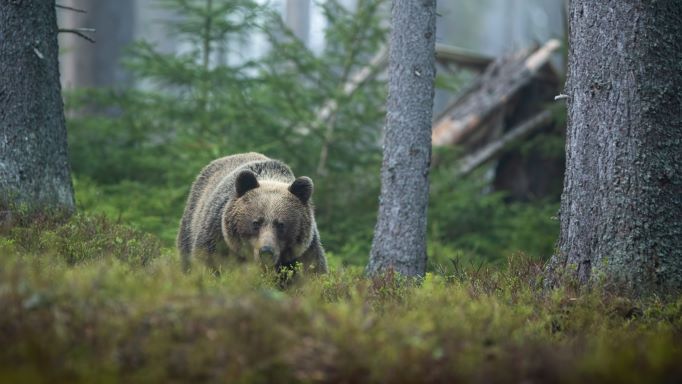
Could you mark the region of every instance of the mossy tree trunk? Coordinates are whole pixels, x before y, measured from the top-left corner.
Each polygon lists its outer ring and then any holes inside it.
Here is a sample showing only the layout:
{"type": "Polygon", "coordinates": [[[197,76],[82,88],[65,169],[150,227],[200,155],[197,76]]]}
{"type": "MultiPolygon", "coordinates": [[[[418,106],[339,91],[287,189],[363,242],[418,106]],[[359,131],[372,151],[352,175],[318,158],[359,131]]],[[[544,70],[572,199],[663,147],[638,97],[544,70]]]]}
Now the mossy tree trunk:
{"type": "Polygon", "coordinates": [[[74,207],[74,200],[67,155],[66,131],[59,77],[56,13],[54,1],[23,1],[0,1],[0,204],[5,205],[26,204],[30,209],[55,208],[72,211],[74,207]]]}
{"type": "Polygon", "coordinates": [[[561,229],[558,252],[550,262],[548,283],[555,285],[563,275],[583,286],[596,282],[606,283],[611,289],[638,294],[675,291],[682,288],[682,4],[679,0],[644,1],[601,0],[572,0],[570,6],[570,34],[569,69],[566,91],[568,98],[567,168],[560,215],[561,229]]]}
{"type": "Polygon", "coordinates": [[[431,153],[431,132],[435,69],[435,18],[436,2],[432,0],[393,0],[391,13],[392,27],[390,39],[387,118],[384,136],[384,151],[381,175],[381,191],[379,213],[367,272],[371,274],[392,270],[408,276],[423,276],[426,268],[426,217],[429,191],[428,178],[431,153]]]}

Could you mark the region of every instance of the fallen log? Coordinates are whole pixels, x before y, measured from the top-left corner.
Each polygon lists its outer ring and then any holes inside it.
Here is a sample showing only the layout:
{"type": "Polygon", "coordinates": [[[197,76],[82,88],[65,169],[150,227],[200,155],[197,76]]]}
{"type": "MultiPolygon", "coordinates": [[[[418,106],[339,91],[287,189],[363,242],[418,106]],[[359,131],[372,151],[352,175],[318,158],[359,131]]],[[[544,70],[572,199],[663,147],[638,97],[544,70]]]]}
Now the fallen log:
{"type": "Polygon", "coordinates": [[[503,135],[494,141],[489,143],[475,152],[461,159],[459,168],[457,172],[457,176],[463,176],[468,174],[477,168],[500,155],[509,145],[527,136],[533,132],[549,124],[552,120],[552,115],[550,111],[546,110],[539,113],[503,134],[503,135]]]}
{"type": "Polygon", "coordinates": [[[540,48],[534,51],[524,51],[509,57],[504,57],[494,62],[464,94],[457,98],[435,122],[432,135],[432,142],[434,146],[442,146],[462,143],[492,115],[506,105],[524,86],[528,84],[549,61],[553,52],[561,46],[560,41],[552,39],[540,48]]]}

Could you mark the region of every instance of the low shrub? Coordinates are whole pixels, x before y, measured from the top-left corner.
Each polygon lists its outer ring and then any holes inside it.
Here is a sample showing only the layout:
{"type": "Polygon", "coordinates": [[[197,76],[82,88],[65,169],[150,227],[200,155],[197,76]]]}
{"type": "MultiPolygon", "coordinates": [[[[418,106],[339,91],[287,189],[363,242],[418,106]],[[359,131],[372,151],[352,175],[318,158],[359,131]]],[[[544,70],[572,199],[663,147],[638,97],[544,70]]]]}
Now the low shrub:
{"type": "Polygon", "coordinates": [[[121,246],[131,240],[147,241],[136,232],[101,219],[78,216],[51,228],[16,228],[0,238],[0,382],[174,382],[195,381],[252,382],[564,382],[678,382],[682,377],[682,297],[633,300],[596,291],[582,295],[560,290],[545,292],[538,287],[541,264],[519,253],[504,266],[460,264],[453,272],[430,273],[419,283],[392,275],[366,279],[361,268],[336,266],[327,276],[311,277],[282,291],[274,280],[252,265],[238,266],[216,277],[197,264],[190,273],[183,273],[174,250],[121,246]]]}

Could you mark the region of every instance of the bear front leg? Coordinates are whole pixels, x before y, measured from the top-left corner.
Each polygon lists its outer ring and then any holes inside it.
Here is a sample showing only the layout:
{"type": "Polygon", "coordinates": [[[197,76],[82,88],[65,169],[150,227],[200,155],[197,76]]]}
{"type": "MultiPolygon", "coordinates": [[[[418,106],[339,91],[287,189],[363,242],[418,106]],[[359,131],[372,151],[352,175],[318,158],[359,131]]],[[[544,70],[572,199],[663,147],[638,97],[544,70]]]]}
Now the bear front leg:
{"type": "Polygon", "coordinates": [[[319,240],[319,236],[316,229],[311,244],[307,250],[300,257],[305,272],[310,273],[323,274],[328,272],[328,268],[325,254],[322,246],[319,240]]]}
{"type": "Polygon", "coordinates": [[[194,259],[198,260],[208,267],[212,273],[218,275],[220,272],[221,267],[220,256],[218,253],[219,248],[221,248],[219,243],[223,241],[220,234],[216,235],[215,233],[207,233],[205,232],[198,235],[194,244],[192,255],[194,259]]]}

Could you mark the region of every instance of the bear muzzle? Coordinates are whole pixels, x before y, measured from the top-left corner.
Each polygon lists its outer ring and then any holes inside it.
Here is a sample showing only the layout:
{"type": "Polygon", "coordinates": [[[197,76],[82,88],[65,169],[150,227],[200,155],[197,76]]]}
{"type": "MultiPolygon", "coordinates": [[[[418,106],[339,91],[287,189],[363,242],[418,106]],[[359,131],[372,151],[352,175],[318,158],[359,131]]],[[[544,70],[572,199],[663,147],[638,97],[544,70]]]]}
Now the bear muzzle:
{"type": "Polygon", "coordinates": [[[263,230],[253,243],[253,250],[256,260],[267,267],[274,267],[279,262],[280,252],[275,236],[271,231],[263,230]]]}

